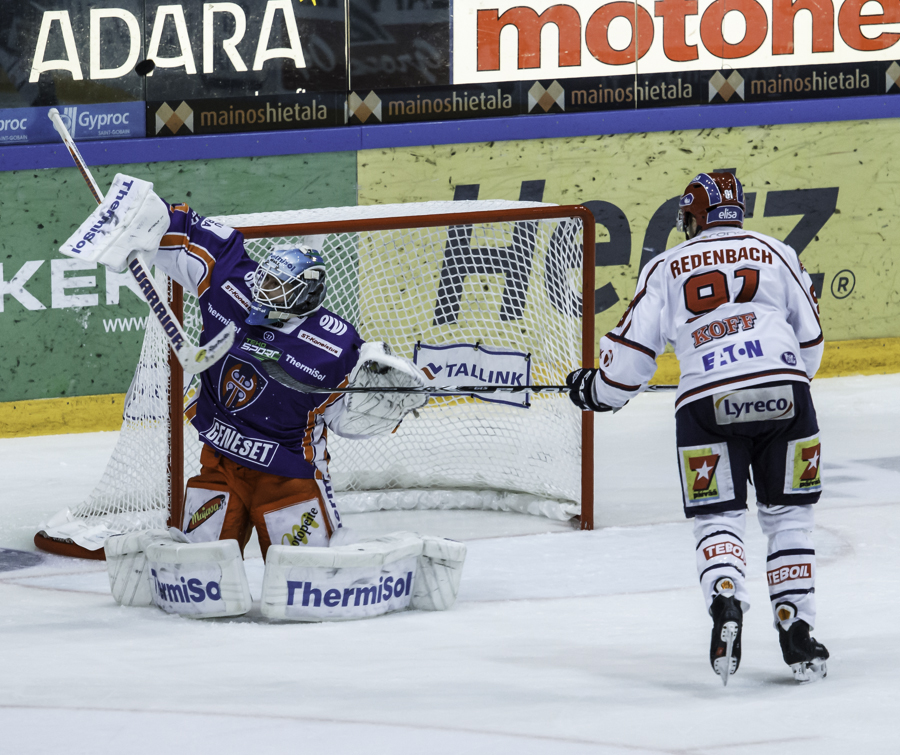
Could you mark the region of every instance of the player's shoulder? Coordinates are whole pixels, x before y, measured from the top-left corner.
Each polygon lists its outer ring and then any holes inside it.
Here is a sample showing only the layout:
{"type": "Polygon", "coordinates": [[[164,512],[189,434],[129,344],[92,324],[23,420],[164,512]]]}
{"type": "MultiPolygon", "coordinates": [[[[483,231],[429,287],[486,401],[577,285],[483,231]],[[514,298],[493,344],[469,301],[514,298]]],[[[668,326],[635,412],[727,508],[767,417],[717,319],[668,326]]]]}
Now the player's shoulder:
{"type": "Polygon", "coordinates": [[[739,249],[755,244],[759,244],[781,253],[796,255],[793,249],[780,240],[757,231],[744,228],[729,227],[714,229],[710,229],[671,248],[658,256],[666,260],[676,259],[686,255],[702,253],[707,250],[729,246],[739,249]]]}
{"type": "Polygon", "coordinates": [[[343,337],[348,335],[352,337],[358,335],[356,330],[352,324],[347,320],[334,312],[324,307],[320,307],[310,315],[306,322],[309,327],[319,329],[336,337],[343,337]]]}
{"type": "Polygon", "coordinates": [[[308,340],[311,336],[319,339],[318,343],[334,347],[338,350],[329,349],[335,356],[339,356],[344,350],[355,345],[358,347],[362,340],[355,328],[349,321],[324,307],[320,307],[306,318],[297,332],[297,336],[302,340],[308,340]]]}
{"type": "Polygon", "coordinates": [[[232,248],[236,246],[243,248],[243,236],[237,230],[218,221],[213,218],[202,215],[188,205],[182,204],[169,204],[170,222],[170,232],[183,233],[190,245],[197,246],[213,251],[218,251],[232,248]]]}

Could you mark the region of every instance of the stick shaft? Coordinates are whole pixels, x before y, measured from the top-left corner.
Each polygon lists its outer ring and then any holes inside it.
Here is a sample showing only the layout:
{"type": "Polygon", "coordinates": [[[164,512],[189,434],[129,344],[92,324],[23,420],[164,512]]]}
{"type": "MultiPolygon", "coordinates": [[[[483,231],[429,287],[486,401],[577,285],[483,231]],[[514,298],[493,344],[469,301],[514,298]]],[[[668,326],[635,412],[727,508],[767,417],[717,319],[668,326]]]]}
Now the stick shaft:
{"type": "Polygon", "coordinates": [[[326,393],[400,393],[434,395],[469,395],[477,393],[495,393],[499,392],[508,393],[567,393],[571,390],[566,386],[546,386],[542,385],[528,386],[519,386],[503,385],[499,386],[485,385],[463,386],[429,387],[415,389],[411,388],[371,387],[348,387],[331,389],[323,388],[314,388],[315,392],[326,393]]]}
{"type": "MultiPolygon", "coordinates": [[[[189,342],[185,332],[179,321],[167,303],[167,297],[156,286],[148,267],[138,254],[128,265],[128,269],[135,279],[154,316],[158,319],[167,339],[179,362],[185,370],[193,373],[206,368],[214,362],[206,349],[198,349],[189,342]]],[[[103,194],[78,150],[57,109],[53,108],[47,114],[59,134],[98,204],[103,203],[103,194]]]]}
{"type": "Polygon", "coordinates": [[[54,108],[49,111],[48,115],[55,129],[60,136],[98,204],[102,203],[103,199],[103,195],[97,183],[90,172],[73,139],[67,129],[57,109],[54,108]]]}
{"type": "MultiPolygon", "coordinates": [[[[471,386],[428,387],[417,389],[408,388],[372,387],[317,388],[312,386],[308,386],[312,391],[322,393],[335,393],[339,394],[348,393],[402,393],[432,395],[464,396],[473,394],[502,392],[509,393],[568,393],[572,390],[569,386],[549,385],[516,386],[506,385],[494,386],[490,385],[471,386]]],[[[649,391],[673,390],[678,387],[674,385],[653,385],[648,387],[649,391]]]]}

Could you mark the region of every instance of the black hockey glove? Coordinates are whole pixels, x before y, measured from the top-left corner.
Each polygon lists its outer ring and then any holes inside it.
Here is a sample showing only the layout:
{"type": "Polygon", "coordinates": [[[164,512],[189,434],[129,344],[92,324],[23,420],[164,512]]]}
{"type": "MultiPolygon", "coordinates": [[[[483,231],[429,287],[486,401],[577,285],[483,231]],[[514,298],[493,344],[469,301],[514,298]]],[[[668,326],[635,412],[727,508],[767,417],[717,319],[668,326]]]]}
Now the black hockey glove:
{"type": "Polygon", "coordinates": [[[595,401],[593,397],[593,384],[599,373],[598,369],[583,368],[574,371],[567,376],[566,385],[570,388],[569,395],[570,400],[580,409],[584,411],[605,412],[610,411],[615,408],[595,401]]]}

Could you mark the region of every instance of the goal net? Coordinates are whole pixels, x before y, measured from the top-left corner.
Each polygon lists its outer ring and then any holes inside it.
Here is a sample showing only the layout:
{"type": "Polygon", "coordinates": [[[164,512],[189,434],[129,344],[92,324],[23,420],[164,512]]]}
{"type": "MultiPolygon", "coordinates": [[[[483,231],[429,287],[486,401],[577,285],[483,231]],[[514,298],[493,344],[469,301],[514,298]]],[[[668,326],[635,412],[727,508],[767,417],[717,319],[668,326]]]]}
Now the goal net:
{"type": "MultiPolygon", "coordinates": [[[[562,385],[572,368],[593,364],[593,297],[589,297],[590,317],[584,317],[583,290],[593,291],[593,219],[586,208],[506,201],[456,201],[306,210],[215,217],[219,222],[243,231],[247,252],[259,261],[274,244],[307,243],[322,251],[328,271],[325,307],[352,323],[364,340],[386,341],[394,352],[449,377],[441,384],[474,385],[520,380],[532,385],[562,385]],[[489,369],[493,358],[515,359],[516,370],[489,369]]],[[[559,519],[579,517],[582,528],[592,528],[592,415],[578,411],[564,393],[495,394],[482,397],[433,395],[426,406],[406,418],[395,433],[366,440],[352,440],[329,434],[330,472],[339,510],[344,514],[385,509],[466,508],[523,512],[559,519]]],[[[102,558],[102,543],[113,534],[166,526],[170,518],[178,522],[185,477],[198,473],[201,444],[193,427],[183,419],[183,408],[197,388],[197,381],[185,383],[159,326],[150,318],[137,370],[126,398],[120,437],[100,482],[86,501],[55,516],[40,530],[35,543],[48,550],[102,558]]],[[[183,319],[188,337],[196,344],[201,326],[196,297],[184,294],[183,319]]]]}

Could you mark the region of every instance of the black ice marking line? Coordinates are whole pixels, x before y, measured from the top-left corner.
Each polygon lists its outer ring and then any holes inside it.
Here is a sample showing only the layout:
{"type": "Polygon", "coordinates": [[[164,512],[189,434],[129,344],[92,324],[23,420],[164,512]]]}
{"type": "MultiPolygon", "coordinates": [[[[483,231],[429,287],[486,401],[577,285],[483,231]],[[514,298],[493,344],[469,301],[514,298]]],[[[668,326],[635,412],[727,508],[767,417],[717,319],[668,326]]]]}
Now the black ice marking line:
{"type": "MultiPolygon", "coordinates": [[[[229,351],[235,336],[234,323],[229,323],[203,347],[197,347],[190,343],[179,322],[167,302],[156,286],[149,270],[139,254],[128,263],[128,269],[134,277],[153,314],[160,323],[172,349],[185,372],[196,374],[204,371],[220,360],[229,351]]],[[[50,108],[48,115],[98,204],[103,204],[103,195],[75,144],[56,108],[50,108]]],[[[153,64],[150,60],[151,66],[148,71],[152,71],[153,64]]]]}

